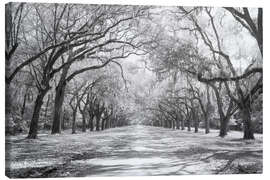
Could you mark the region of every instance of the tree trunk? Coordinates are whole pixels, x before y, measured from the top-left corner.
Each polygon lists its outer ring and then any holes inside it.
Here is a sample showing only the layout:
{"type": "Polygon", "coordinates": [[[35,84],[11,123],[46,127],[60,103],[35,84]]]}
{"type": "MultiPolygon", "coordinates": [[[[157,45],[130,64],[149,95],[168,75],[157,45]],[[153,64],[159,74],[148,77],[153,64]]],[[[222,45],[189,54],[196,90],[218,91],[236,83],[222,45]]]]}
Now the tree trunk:
{"type": "Polygon", "coordinates": [[[101,130],[104,130],[105,126],[105,118],[103,118],[101,124],[101,130]]]}
{"type": "Polygon", "coordinates": [[[167,120],[164,120],[163,127],[166,128],[167,128],[167,120]]]}
{"type": "Polygon", "coordinates": [[[191,131],[191,125],[190,118],[188,116],[187,123],[188,131],[191,131]]]}
{"type": "Polygon", "coordinates": [[[92,131],[94,130],[94,126],[93,122],[94,116],[93,112],[91,110],[87,110],[88,112],[89,117],[88,126],[91,132],[92,131]]]}
{"type": "Polygon", "coordinates": [[[65,110],[64,110],[61,116],[61,129],[64,130],[65,130],[65,117],[64,119],[65,110]]]}
{"type": "Polygon", "coordinates": [[[184,118],[182,118],[181,121],[181,130],[184,130],[185,129],[185,125],[184,118]]]}
{"type": "Polygon", "coordinates": [[[76,116],[77,110],[73,110],[73,114],[72,127],[72,134],[75,134],[76,132],[76,116]]]}
{"type": "MultiPolygon", "coordinates": [[[[220,94],[217,87],[215,85],[211,84],[209,84],[212,88],[214,91],[216,97],[217,103],[218,111],[220,118],[220,129],[219,136],[222,137],[226,136],[228,131],[228,125],[230,117],[229,118],[226,114],[226,117],[223,111],[223,106],[222,97],[221,99],[220,94]]],[[[227,114],[229,114],[228,110],[231,109],[232,105],[232,101],[231,100],[229,106],[227,110],[227,114]]]]}
{"type": "Polygon", "coordinates": [[[90,116],[89,123],[89,127],[91,132],[92,131],[94,130],[94,126],[93,121],[94,117],[92,116],[90,116]]]}
{"type": "Polygon", "coordinates": [[[176,124],[176,129],[180,129],[180,126],[179,117],[177,117],[176,124]]]}
{"type": "Polygon", "coordinates": [[[108,129],[109,127],[109,126],[110,122],[109,124],[110,118],[107,118],[105,122],[105,129],[108,129]]]}
{"type": "Polygon", "coordinates": [[[205,134],[208,134],[210,131],[210,125],[209,120],[207,116],[205,116],[205,134]]]}
{"type": "Polygon", "coordinates": [[[197,133],[198,131],[198,122],[197,117],[194,121],[194,132],[197,133]]]}
{"type": "Polygon", "coordinates": [[[209,119],[210,113],[211,102],[209,89],[209,85],[207,84],[206,83],[207,98],[207,107],[205,113],[204,111],[205,123],[205,134],[211,133],[210,132],[210,123],[209,119]]]}
{"type": "Polygon", "coordinates": [[[198,126],[199,124],[198,119],[198,115],[197,117],[196,112],[193,113],[194,129],[194,132],[197,133],[198,131],[198,126]]]}
{"type": "Polygon", "coordinates": [[[109,124],[109,128],[112,128],[113,127],[113,123],[114,119],[111,119],[109,124]]]}
{"type": "Polygon", "coordinates": [[[27,89],[24,95],[23,102],[21,110],[21,118],[23,121],[23,117],[25,112],[26,98],[27,100],[27,92],[28,94],[27,89]]]}
{"type": "Polygon", "coordinates": [[[64,99],[65,89],[65,85],[60,85],[56,87],[56,92],[54,106],[54,112],[52,128],[51,134],[54,134],[61,133],[61,123],[62,111],[62,107],[64,99]]]}
{"type": "Polygon", "coordinates": [[[241,113],[244,126],[244,137],[242,138],[247,139],[254,139],[254,126],[252,122],[251,117],[250,108],[248,107],[244,107],[246,108],[241,109],[241,113]]]}
{"type": "Polygon", "coordinates": [[[82,116],[82,132],[86,132],[86,109],[87,105],[86,105],[82,108],[81,109],[80,104],[78,107],[80,112],[82,116]]]}
{"type": "Polygon", "coordinates": [[[35,139],[37,138],[38,124],[40,112],[41,108],[43,104],[43,99],[47,92],[47,90],[40,90],[36,99],[34,109],[33,115],[31,120],[30,127],[29,131],[28,136],[27,138],[31,139],[35,139]]]}
{"type": "Polygon", "coordinates": [[[85,114],[83,112],[82,117],[82,132],[86,132],[86,123],[85,114]]]}
{"type": "Polygon", "coordinates": [[[228,129],[229,118],[223,117],[224,118],[220,119],[220,131],[219,136],[221,137],[225,137],[227,135],[228,129]]]}
{"type": "MultiPolygon", "coordinates": [[[[10,52],[11,46],[12,46],[11,44],[12,36],[11,38],[12,33],[11,33],[13,25],[12,16],[12,7],[11,3],[5,6],[5,47],[5,52],[10,52]]],[[[8,120],[9,122],[11,115],[12,100],[11,93],[12,92],[10,86],[11,88],[11,81],[7,81],[7,79],[6,78],[5,85],[5,125],[7,125],[9,124],[8,120]]],[[[11,66],[11,57],[6,55],[5,58],[5,76],[8,77],[10,76],[11,66]]]]}
{"type": "Polygon", "coordinates": [[[166,120],[166,128],[170,128],[170,121],[168,120],[166,120]]]}
{"type": "Polygon", "coordinates": [[[46,120],[48,112],[48,108],[50,100],[50,95],[49,93],[48,98],[46,104],[44,117],[46,120]]]}
{"type": "Polygon", "coordinates": [[[101,116],[99,115],[97,116],[96,117],[96,131],[99,131],[100,129],[100,120],[101,116]]]}
{"type": "MultiPolygon", "coordinates": [[[[71,63],[63,68],[61,76],[58,84],[55,90],[56,91],[54,108],[54,112],[52,128],[52,134],[61,133],[61,123],[63,115],[62,108],[64,100],[65,95],[66,81],[65,82],[68,73],[69,67],[70,69],[71,63]]],[[[62,64],[64,63],[63,61],[62,64]]]]}
{"type": "Polygon", "coordinates": [[[11,108],[12,104],[11,99],[12,99],[11,97],[11,93],[10,84],[7,84],[6,82],[5,91],[5,113],[6,119],[5,117],[6,121],[5,123],[7,126],[9,119],[8,117],[11,116],[11,110],[12,112],[11,108]]]}

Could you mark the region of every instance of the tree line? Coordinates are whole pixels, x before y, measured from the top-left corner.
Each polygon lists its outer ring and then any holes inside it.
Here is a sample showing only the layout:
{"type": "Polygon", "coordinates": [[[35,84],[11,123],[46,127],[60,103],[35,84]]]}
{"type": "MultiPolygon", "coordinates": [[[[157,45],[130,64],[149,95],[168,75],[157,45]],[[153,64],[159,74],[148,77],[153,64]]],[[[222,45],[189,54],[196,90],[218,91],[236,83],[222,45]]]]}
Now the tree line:
{"type": "MultiPolygon", "coordinates": [[[[61,129],[61,120],[63,116],[63,104],[65,100],[66,92],[66,88],[72,81],[85,72],[93,71],[104,68],[109,65],[116,64],[122,70],[121,64],[118,63],[117,60],[126,58],[133,54],[141,54],[140,48],[144,42],[138,40],[139,34],[135,32],[130,33],[133,26],[136,30],[136,22],[140,18],[147,17],[146,11],[149,7],[127,6],[90,5],[67,4],[10,3],[6,5],[6,90],[6,121],[15,121],[16,109],[19,108],[12,97],[17,93],[17,87],[22,87],[21,92],[25,91],[26,98],[30,92],[34,101],[28,136],[28,138],[36,138],[39,127],[40,112],[44,105],[43,101],[49,92],[53,91],[54,103],[53,111],[52,134],[60,133],[61,129]]],[[[76,113],[79,108],[83,113],[88,109],[91,113],[90,117],[96,116],[96,129],[99,130],[99,122],[102,115],[102,129],[106,128],[103,122],[107,122],[107,127],[124,124],[122,123],[115,123],[114,119],[120,121],[124,118],[122,113],[112,116],[117,110],[107,105],[99,98],[90,93],[95,83],[91,85],[82,86],[73,92],[73,96],[69,103],[73,113],[73,119],[72,132],[75,132],[75,125],[76,113]],[[111,126],[107,120],[111,117],[111,126]],[[86,104],[82,107],[83,102],[86,104]]],[[[23,119],[24,112],[23,107],[20,114],[23,119]]],[[[23,99],[24,108],[27,98],[23,99]]],[[[84,120],[84,113],[81,114],[84,120]]],[[[88,79],[93,79],[93,75],[88,79]]]]}
{"type": "Polygon", "coordinates": [[[24,126],[29,127],[28,138],[37,138],[38,130],[45,126],[50,129],[52,134],[61,133],[61,129],[70,128],[75,134],[78,116],[81,120],[81,128],[84,133],[87,129],[100,131],[107,128],[126,125],[130,123],[128,108],[124,106],[121,99],[125,99],[126,91],[128,85],[121,61],[133,56],[142,57],[146,69],[155,73],[156,77],[152,90],[151,98],[145,98],[145,102],[140,101],[139,105],[144,107],[140,114],[144,113],[147,117],[146,123],[150,125],[190,130],[193,126],[196,133],[201,125],[205,128],[205,133],[209,133],[211,128],[216,127],[220,129],[219,135],[223,137],[228,134],[230,121],[236,116],[242,129],[244,139],[254,139],[254,133],[257,125],[261,123],[263,80],[262,60],[263,56],[263,8],[237,8],[225,7],[221,8],[205,7],[169,7],[102,5],[18,3],[7,3],[6,8],[5,42],[6,74],[5,78],[6,92],[6,130],[11,132],[13,128],[24,126]]]}
{"type": "Polygon", "coordinates": [[[152,124],[159,126],[174,128],[178,129],[187,127],[190,132],[191,123],[197,133],[198,131],[199,121],[203,120],[202,125],[205,129],[205,133],[209,133],[210,121],[210,116],[218,116],[218,127],[220,131],[219,135],[222,137],[226,136],[229,129],[229,123],[233,116],[238,116],[239,122],[239,126],[244,125],[240,129],[244,131],[243,139],[254,139],[254,133],[258,125],[262,123],[262,115],[256,116],[262,109],[263,76],[262,72],[263,42],[262,33],[263,29],[262,20],[262,8],[251,9],[245,8],[229,8],[193,7],[176,7],[168,13],[174,18],[176,23],[170,27],[172,33],[169,35],[163,33],[159,41],[159,45],[154,49],[151,55],[151,62],[148,68],[156,73],[161,82],[165,80],[169,81],[163,93],[159,95],[153,104],[147,109],[153,114],[152,124]],[[249,39],[249,43],[253,44],[250,50],[242,49],[241,41],[245,38],[249,39]],[[187,38],[176,37],[179,32],[183,33],[187,38]],[[230,43],[235,40],[236,44],[230,43]],[[229,28],[234,28],[234,32],[229,28]],[[232,50],[230,46],[235,47],[232,50]]]}

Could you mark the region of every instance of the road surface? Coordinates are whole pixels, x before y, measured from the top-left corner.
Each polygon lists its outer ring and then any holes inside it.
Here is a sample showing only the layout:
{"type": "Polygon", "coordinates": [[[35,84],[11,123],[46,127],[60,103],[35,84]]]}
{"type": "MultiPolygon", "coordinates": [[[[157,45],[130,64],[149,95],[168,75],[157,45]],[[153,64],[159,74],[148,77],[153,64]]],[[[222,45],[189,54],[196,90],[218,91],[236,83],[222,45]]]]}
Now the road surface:
{"type": "MultiPolygon", "coordinates": [[[[217,137],[218,133],[217,130],[205,136],[202,130],[198,133],[154,127],[135,125],[125,127],[109,129],[101,132],[89,132],[72,135],[68,132],[58,135],[41,134],[38,140],[30,140],[26,139],[22,136],[11,137],[7,138],[6,145],[9,149],[10,153],[6,155],[7,163],[6,174],[11,177],[70,177],[77,176],[81,177],[90,176],[130,176],[153,175],[174,175],[197,174],[235,173],[231,170],[234,165],[251,166],[250,171],[243,170],[243,173],[261,173],[262,169],[262,135],[256,135],[256,141],[246,141],[239,139],[242,135],[241,132],[231,132],[229,136],[225,138],[217,137]]],[[[238,169],[237,173],[241,173],[238,169]]]]}

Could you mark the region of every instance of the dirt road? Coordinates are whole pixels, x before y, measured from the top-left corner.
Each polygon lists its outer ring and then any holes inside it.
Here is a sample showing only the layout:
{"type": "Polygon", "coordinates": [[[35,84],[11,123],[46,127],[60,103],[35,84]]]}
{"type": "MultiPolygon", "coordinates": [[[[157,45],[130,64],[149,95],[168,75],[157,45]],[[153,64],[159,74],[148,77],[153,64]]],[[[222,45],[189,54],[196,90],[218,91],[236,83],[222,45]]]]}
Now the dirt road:
{"type": "Polygon", "coordinates": [[[7,137],[6,146],[10,153],[6,155],[6,174],[10,177],[61,177],[66,176],[70,177],[75,176],[119,176],[154,175],[172,175],[195,174],[237,173],[261,173],[262,169],[262,135],[256,135],[256,141],[247,141],[241,140],[242,132],[230,132],[229,136],[225,138],[220,138],[217,131],[213,131],[209,134],[205,135],[202,130],[198,133],[154,127],[135,125],[126,127],[109,129],[101,132],[89,132],[72,135],[68,132],[58,135],[41,134],[37,140],[27,140],[24,136],[7,137]]]}

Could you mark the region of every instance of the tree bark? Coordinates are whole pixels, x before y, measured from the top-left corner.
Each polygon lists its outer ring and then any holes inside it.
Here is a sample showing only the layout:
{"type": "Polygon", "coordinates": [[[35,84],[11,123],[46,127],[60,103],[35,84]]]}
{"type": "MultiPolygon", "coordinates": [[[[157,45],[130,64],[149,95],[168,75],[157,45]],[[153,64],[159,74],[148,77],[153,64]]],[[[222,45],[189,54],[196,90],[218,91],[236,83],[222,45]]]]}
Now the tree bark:
{"type": "Polygon", "coordinates": [[[46,119],[47,118],[48,110],[50,99],[50,95],[49,93],[48,98],[46,104],[44,118],[46,119]]]}
{"type": "Polygon", "coordinates": [[[62,107],[64,99],[65,89],[65,85],[61,85],[56,87],[55,101],[54,104],[54,112],[52,128],[51,134],[54,134],[61,133],[61,123],[62,111],[62,107]]]}
{"type": "Polygon", "coordinates": [[[244,137],[242,138],[247,139],[254,139],[254,126],[252,122],[251,117],[250,108],[248,107],[243,107],[245,108],[241,109],[241,113],[244,125],[244,137]]]}
{"type": "Polygon", "coordinates": [[[86,132],[86,110],[87,106],[86,103],[82,109],[79,103],[79,107],[78,105],[81,114],[82,116],[82,132],[86,132]]]}
{"type": "Polygon", "coordinates": [[[198,131],[198,124],[196,119],[195,121],[194,128],[194,132],[197,133],[198,131]]]}
{"type": "Polygon", "coordinates": [[[228,108],[227,111],[226,116],[224,113],[223,108],[223,104],[222,100],[220,96],[220,94],[217,87],[213,84],[211,84],[211,83],[207,85],[211,86],[214,91],[216,97],[217,103],[218,111],[220,118],[220,129],[219,136],[222,137],[226,136],[228,131],[228,124],[231,116],[230,114],[232,109],[233,103],[232,105],[232,100],[230,100],[230,103],[228,108]]]}
{"type": "MultiPolygon", "coordinates": [[[[95,115],[93,111],[92,104],[92,103],[89,99],[89,98],[88,99],[87,104],[88,102],[87,110],[89,118],[88,121],[88,128],[91,130],[89,131],[93,131],[94,127],[93,120],[95,115]]],[[[88,97],[90,96],[89,95],[88,93],[88,97]]]]}
{"type": "Polygon", "coordinates": [[[37,138],[38,124],[40,112],[41,108],[43,104],[43,99],[47,92],[47,90],[40,90],[36,99],[34,109],[33,115],[31,120],[29,132],[27,138],[31,139],[35,139],[37,138]]]}
{"type": "Polygon", "coordinates": [[[94,130],[94,126],[93,122],[94,116],[91,116],[93,115],[89,113],[89,127],[90,131],[93,131],[94,130]]]}
{"type": "Polygon", "coordinates": [[[5,117],[6,121],[5,123],[7,126],[9,119],[8,117],[12,116],[11,115],[12,109],[11,111],[12,107],[11,96],[11,93],[10,84],[7,84],[6,82],[5,91],[5,111],[6,119],[5,117]]]}
{"type": "Polygon", "coordinates": [[[205,113],[204,111],[205,123],[205,134],[211,133],[210,132],[210,123],[209,119],[210,113],[211,102],[210,97],[209,86],[210,85],[206,84],[207,98],[207,105],[205,113]]]}
{"type": "Polygon", "coordinates": [[[111,119],[109,126],[111,128],[113,128],[113,125],[114,119],[115,118],[111,119]]]}
{"type": "Polygon", "coordinates": [[[104,130],[105,126],[105,118],[103,118],[101,124],[101,130],[104,130]]]}
{"type": "Polygon", "coordinates": [[[86,115],[82,114],[82,132],[86,132],[86,121],[85,116],[86,115]]]}
{"type": "Polygon", "coordinates": [[[229,118],[227,117],[222,117],[220,120],[220,129],[219,136],[221,137],[225,137],[227,135],[228,129],[229,118]]]}
{"type": "Polygon", "coordinates": [[[207,115],[205,115],[205,134],[208,134],[210,131],[210,123],[207,115]]]}
{"type": "Polygon", "coordinates": [[[101,116],[99,115],[97,115],[96,118],[96,131],[100,131],[100,120],[101,116]]]}
{"type": "Polygon", "coordinates": [[[185,125],[184,118],[182,118],[181,121],[181,130],[184,130],[185,129],[185,125]]]}
{"type": "MultiPolygon", "coordinates": [[[[198,126],[199,124],[198,119],[198,115],[197,117],[196,112],[193,112],[193,116],[194,126],[194,132],[197,133],[198,131],[198,126]]],[[[195,110],[194,109],[194,111],[195,111],[195,110]]]]}
{"type": "Polygon", "coordinates": [[[110,121],[109,123],[110,119],[111,118],[107,118],[105,122],[105,129],[108,129],[109,127],[110,121]]]}
{"type": "MultiPolygon", "coordinates": [[[[55,90],[56,92],[55,98],[54,111],[53,121],[52,128],[52,134],[61,133],[61,123],[62,119],[61,119],[63,112],[62,113],[62,108],[64,100],[66,84],[66,79],[70,65],[68,65],[63,68],[61,76],[58,84],[55,90]]],[[[64,61],[61,63],[64,64],[64,61]]]]}
{"type": "Polygon", "coordinates": [[[76,132],[76,116],[77,110],[73,110],[73,114],[72,125],[72,134],[75,134],[76,132]]]}
{"type": "Polygon", "coordinates": [[[65,112],[65,108],[64,110],[61,116],[62,116],[61,119],[61,129],[64,130],[65,130],[65,116],[64,118],[65,112]]]}
{"type": "Polygon", "coordinates": [[[166,124],[165,122],[165,127],[168,128],[170,127],[170,124],[169,120],[165,120],[166,124]]]}
{"type": "Polygon", "coordinates": [[[188,116],[187,123],[188,131],[191,131],[191,125],[190,118],[188,116]]]}
{"type": "Polygon", "coordinates": [[[180,129],[180,121],[179,123],[180,119],[179,121],[179,116],[177,114],[176,121],[176,129],[180,129]]]}

